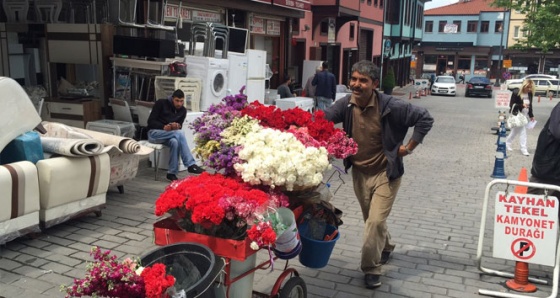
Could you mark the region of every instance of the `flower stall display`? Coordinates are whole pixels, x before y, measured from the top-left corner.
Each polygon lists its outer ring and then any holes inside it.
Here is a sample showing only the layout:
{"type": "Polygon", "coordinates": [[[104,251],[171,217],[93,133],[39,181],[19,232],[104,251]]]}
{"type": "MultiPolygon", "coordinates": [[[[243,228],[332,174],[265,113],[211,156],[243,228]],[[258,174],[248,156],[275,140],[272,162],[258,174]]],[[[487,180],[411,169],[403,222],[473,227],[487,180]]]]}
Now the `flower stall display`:
{"type": "Polygon", "coordinates": [[[221,104],[213,106],[190,125],[195,131],[196,148],[192,151],[209,167],[226,175],[236,175],[252,185],[265,185],[282,188],[289,191],[315,187],[322,181],[324,171],[330,168],[330,160],[334,158],[345,158],[357,152],[357,144],[340,129],[334,127],[333,123],[325,119],[323,110],[311,114],[298,108],[282,110],[274,106],[265,106],[256,101],[249,104],[243,94],[226,97],[221,104]]]}
{"type": "Polygon", "coordinates": [[[73,297],[101,297],[132,298],[136,297],[141,298],[153,298],[172,297],[175,293],[174,289],[175,279],[173,276],[166,274],[166,266],[160,263],[156,263],[149,267],[141,267],[139,261],[130,259],[119,262],[116,255],[111,255],[111,251],[103,251],[97,247],[93,247],[90,254],[94,257],[94,262],[88,262],[86,276],[82,279],[75,279],[73,285],[69,286],[63,285],[60,290],[66,293],[66,298],[73,297]]]}
{"type": "Polygon", "coordinates": [[[273,243],[270,233],[252,234],[247,234],[248,225],[267,221],[277,208],[289,205],[286,195],[278,190],[263,186],[255,187],[243,181],[238,177],[230,177],[219,174],[212,174],[205,172],[198,176],[193,176],[171,183],[155,202],[155,215],[160,216],[169,213],[178,225],[186,231],[229,239],[243,239],[247,236],[260,245],[273,243]]]}

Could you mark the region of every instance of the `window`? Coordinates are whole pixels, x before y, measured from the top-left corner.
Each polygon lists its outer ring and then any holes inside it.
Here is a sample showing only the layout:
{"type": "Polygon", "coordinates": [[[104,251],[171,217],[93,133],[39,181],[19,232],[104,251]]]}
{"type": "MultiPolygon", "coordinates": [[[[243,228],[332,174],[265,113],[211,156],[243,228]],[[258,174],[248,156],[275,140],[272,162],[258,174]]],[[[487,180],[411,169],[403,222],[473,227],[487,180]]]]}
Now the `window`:
{"type": "Polygon", "coordinates": [[[453,21],[453,25],[454,23],[457,27],[457,33],[460,33],[461,31],[461,21],[453,21]]]}
{"type": "Polygon", "coordinates": [[[525,28],[523,28],[522,30],[521,28],[522,34],[523,37],[527,37],[528,35],[528,30],[525,28]]]}
{"type": "Polygon", "coordinates": [[[444,32],[445,25],[447,24],[447,21],[439,21],[438,32],[444,32]]]}
{"type": "Polygon", "coordinates": [[[419,5],[417,7],[418,14],[417,12],[416,28],[422,29],[423,17],[423,7],[419,5]]]}
{"type": "MultiPolygon", "coordinates": [[[[378,2],[378,0],[374,0],[374,6],[377,7],[378,5],[379,0],[378,2]]],[[[382,0],[382,1],[383,1],[384,0],[382,0]]]]}
{"type": "Polygon", "coordinates": [[[425,25],[425,29],[424,31],[428,33],[434,32],[433,31],[433,21],[426,21],[425,25]]]}
{"type": "Polygon", "coordinates": [[[367,5],[370,6],[372,5],[372,0],[367,0],[367,5]]]}
{"type": "Polygon", "coordinates": [[[501,32],[502,32],[502,29],[503,21],[496,21],[495,24],[494,32],[496,33],[501,32]]]}
{"type": "Polygon", "coordinates": [[[386,13],[386,23],[391,24],[399,24],[401,17],[400,13],[401,11],[401,2],[399,1],[389,1],[387,2],[386,13]]]}
{"type": "Polygon", "coordinates": [[[472,32],[476,33],[477,32],[478,22],[476,21],[468,21],[467,26],[467,32],[473,33],[472,32]]]}
{"type": "Polygon", "coordinates": [[[519,33],[520,27],[518,26],[514,26],[514,32],[513,37],[515,38],[519,38],[519,33]]]}
{"type": "Polygon", "coordinates": [[[481,23],[481,27],[480,32],[483,33],[488,33],[489,31],[489,21],[482,21],[481,23]]]}
{"type": "Polygon", "coordinates": [[[322,21],[320,25],[320,35],[328,35],[329,25],[328,19],[326,19],[322,21]]]}
{"type": "Polygon", "coordinates": [[[350,27],[349,35],[349,39],[352,40],[354,40],[355,34],[355,26],[352,22],[349,27],[350,27]]]}

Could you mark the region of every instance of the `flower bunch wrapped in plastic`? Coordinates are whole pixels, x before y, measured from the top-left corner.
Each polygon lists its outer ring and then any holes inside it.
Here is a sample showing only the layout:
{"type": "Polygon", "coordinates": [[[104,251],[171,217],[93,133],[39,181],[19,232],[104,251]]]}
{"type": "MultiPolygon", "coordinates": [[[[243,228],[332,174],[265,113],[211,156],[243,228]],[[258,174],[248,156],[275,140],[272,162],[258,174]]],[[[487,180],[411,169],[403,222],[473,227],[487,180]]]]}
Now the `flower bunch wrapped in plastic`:
{"type": "Polygon", "coordinates": [[[248,105],[244,94],[226,97],[221,104],[213,106],[190,126],[195,132],[196,147],[193,151],[203,160],[205,165],[227,175],[237,175],[250,184],[257,185],[281,186],[290,191],[296,189],[317,186],[323,180],[323,172],[330,168],[330,158],[345,158],[357,152],[357,144],[340,129],[334,127],[333,123],[325,119],[322,110],[311,114],[298,108],[282,110],[273,106],[265,106],[256,101],[248,105]]]}
{"type": "Polygon", "coordinates": [[[140,262],[129,259],[119,262],[116,255],[111,255],[111,251],[103,251],[97,247],[93,247],[90,254],[94,257],[94,262],[89,262],[86,267],[87,271],[85,278],[81,279],[75,279],[73,285],[69,286],[63,285],[60,290],[66,293],[66,298],[71,297],[81,297],[86,296],[99,297],[148,298],[159,298],[169,296],[168,291],[173,290],[173,286],[175,282],[175,277],[166,274],[166,266],[158,262],[150,267],[140,267],[140,262]]]}
{"type": "Polygon", "coordinates": [[[247,225],[252,223],[263,217],[269,210],[288,205],[288,199],[282,192],[266,187],[254,187],[236,177],[229,177],[219,174],[204,173],[198,176],[191,176],[185,179],[176,181],[169,185],[156,201],[155,213],[158,217],[166,213],[171,213],[182,228],[188,231],[206,234],[223,238],[240,239],[246,237],[247,225]]]}

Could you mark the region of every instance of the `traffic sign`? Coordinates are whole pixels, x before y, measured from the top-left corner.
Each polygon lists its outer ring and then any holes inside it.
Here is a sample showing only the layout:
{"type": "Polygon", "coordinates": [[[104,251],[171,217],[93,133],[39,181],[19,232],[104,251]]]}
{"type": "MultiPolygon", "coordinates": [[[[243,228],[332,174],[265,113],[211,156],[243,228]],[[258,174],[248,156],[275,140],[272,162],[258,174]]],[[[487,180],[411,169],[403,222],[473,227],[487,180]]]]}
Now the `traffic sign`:
{"type": "Polygon", "coordinates": [[[498,192],[496,196],[494,226],[493,257],[554,267],[557,241],[558,219],[558,202],[556,197],[539,195],[509,192],[498,192]]]}

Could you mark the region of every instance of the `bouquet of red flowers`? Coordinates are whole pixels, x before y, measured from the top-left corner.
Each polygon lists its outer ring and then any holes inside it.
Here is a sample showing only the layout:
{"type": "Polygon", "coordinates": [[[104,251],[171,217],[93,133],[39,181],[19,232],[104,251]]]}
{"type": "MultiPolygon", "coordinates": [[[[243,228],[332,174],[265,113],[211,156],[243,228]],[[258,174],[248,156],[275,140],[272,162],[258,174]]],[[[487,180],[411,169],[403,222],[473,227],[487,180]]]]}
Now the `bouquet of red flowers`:
{"type": "Polygon", "coordinates": [[[128,259],[122,262],[117,261],[117,257],[109,251],[103,251],[97,247],[93,247],[90,254],[94,256],[94,262],[88,263],[86,277],[82,279],[75,279],[72,286],[63,285],[60,290],[66,293],[66,298],[75,297],[91,296],[132,298],[158,298],[171,296],[168,291],[172,290],[176,279],[172,276],[166,274],[166,266],[158,262],[150,267],[141,267],[139,261],[128,259]]]}
{"type": "Polygon", "coordinates": [[[266,186],[256,187],[244,182],[237,177],[229,177],[219,174],[212,174],[205,172],[198,176],[193,176],[171,183],[155,202],[155,215],[160,216],[169,212],[181,228],[188,231],[229,239],[242,239],[246,237],[247,226],[260,220],[270,211],[280,207],[288,205],[288,198],[281,192],[266,186]]]}

